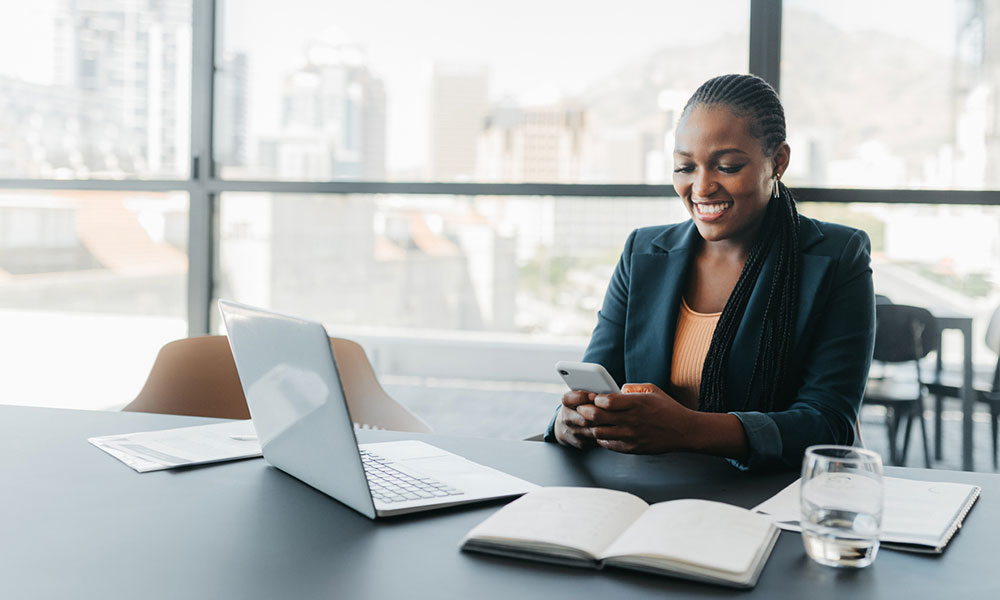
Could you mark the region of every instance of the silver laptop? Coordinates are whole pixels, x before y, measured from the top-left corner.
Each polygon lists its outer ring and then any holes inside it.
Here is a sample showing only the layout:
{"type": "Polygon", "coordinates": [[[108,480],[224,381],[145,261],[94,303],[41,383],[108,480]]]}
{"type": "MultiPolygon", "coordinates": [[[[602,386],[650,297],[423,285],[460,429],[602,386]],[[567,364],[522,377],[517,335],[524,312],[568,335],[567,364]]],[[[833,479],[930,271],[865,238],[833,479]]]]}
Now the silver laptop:
{"type": "Polygon", "coordinates": [[[538,486],[417,440],[358,444],[328,334],[321,324],[221,299],[219,304],[244,392],[265,461],[371,518],[390,516],[497,498],[520,495],[538,486]]]}

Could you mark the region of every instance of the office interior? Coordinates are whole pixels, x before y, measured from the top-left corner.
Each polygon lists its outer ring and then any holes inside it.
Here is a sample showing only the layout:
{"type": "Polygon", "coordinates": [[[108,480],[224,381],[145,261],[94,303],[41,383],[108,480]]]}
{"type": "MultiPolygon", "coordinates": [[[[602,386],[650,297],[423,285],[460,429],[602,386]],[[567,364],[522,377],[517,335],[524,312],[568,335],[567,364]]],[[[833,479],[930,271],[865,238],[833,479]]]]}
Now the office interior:
{"type": "MultiPolygon", "coordinates": [[[[624,0],[612,3],[428,0],[423,2],[314,0],[41,0],[4,4],[0,21],[0,328],[0,404],[119,411],[139,393],[161,346],[177,338],[224,333],[215,302],[223,297],[321,321],[332,335],[359,342],[388,394],[444,434],[523,440],[544,430],[564,388],[552,365],[581,357],[625,238],[636,227],[688,219],[671,185],[673,131],[686,99],[703,80],[728,71],[756,73],[777,88],[785,106],[792,157],[786,177],[804,215],[864,229],[870,235],[876,294],[954,320],[922,363],[923,376],[961,382],[968,363],[976,386],[987,386],[999,359],[986,336],[1000,297],[1000,0],[703,1],[624,0]]],[[[932,446],[934,468],[993,470],[990,404],[947,396],[938,403],[925,391],[921,416],[932,446]]],[[[889,456],[885,407],[865,406],[859,420],[867,447],[889,456]]],[[[913,428],[906,466],[924,466],[919,427],[913,428]]],[[[912,365],[874,365],[873,375],[906,377],[912,365]]]]}

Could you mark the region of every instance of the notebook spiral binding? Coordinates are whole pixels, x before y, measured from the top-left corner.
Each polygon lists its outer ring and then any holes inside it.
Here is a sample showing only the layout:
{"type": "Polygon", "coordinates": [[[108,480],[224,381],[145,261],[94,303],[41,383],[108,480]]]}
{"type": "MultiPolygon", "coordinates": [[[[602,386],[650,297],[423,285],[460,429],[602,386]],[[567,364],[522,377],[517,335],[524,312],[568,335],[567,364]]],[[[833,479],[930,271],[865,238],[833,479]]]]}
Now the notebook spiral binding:
{"type": "Polygon", "coordinates": [[[976,486],[970,498],[944,537],[943,544],[936,551],[943,551],[957,531],[961,528],[967,515],[980,496],[981,491],[981,487],[976,486]]]}

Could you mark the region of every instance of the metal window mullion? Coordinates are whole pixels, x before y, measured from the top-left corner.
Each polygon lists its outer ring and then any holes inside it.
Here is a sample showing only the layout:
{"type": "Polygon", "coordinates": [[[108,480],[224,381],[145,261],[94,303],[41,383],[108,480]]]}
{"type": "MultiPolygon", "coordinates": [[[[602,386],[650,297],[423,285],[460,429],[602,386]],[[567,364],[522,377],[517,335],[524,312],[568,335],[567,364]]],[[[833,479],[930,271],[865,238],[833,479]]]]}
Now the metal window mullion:
{"type": "MultiPolygon", "coordinates": [[[[677,195],[671,186],[636,184],[462,183],[355,181],[315,182],[289,181],[245,181],[210,178],[206,180],[74,180],[0,179],[0,189],[20,190],[45,189],[103,191],[188,191],[192,196],[192,207],[213,207],[215,197],[224,192],[300,194],[362,194],[501,196],[539,196],[593,198],[669,198],[677,195]]],[[[792,187],[798,201],[807,202],[875,204],[969,205],[1000,206],[1000,190],[987,190],[832,188],[792,187]]],[[[192,238],[214,237],[214,228],[194,232],[192,238]]],[[[214,218],[214,211],[197,216],[197,222],[207,224],[214,218]]]]}
{"type": "Polygon", "coordinates": [[[260,181],[214,180],[209,183],[209,190],[215,193],[232,192],[251,192],[326,194],[381,194],[428,195],[501,196],[637,197],[654,197],[677,196],[672,185],[623,184],[570,184],[548,183],[457,183],[423,182],[357,181],[260,181]]]}
{"type": "Polygon", "coordinates": [[[215,26],[216,0],[192,0],[192,78],[191,119],[191,167],[189,191],[188,272],[187,300],[188,336],[204,335],[210,332],[210,309],[213,285],[214,215],[215,194],[210,190],[209,183],[214,178],[213,157],[213,111],[215,52],[215,26]]]}
{"type": "Polygon", "coordinates": [[[158,192],[181,191],[188,191],[192,188],[190,180],[107,180],[75,179],[0,179],[0,189],[25,190],[124,191],[154,191],[158,192]]]}
{"type": "Polygon", "coordinates": [[[758,76],[769,82],[775,90],[780,92],[780,64],[782,31],[781,27],[782,17],[782,0],[750,0],[750,21],[749,72],[758,76]]]}

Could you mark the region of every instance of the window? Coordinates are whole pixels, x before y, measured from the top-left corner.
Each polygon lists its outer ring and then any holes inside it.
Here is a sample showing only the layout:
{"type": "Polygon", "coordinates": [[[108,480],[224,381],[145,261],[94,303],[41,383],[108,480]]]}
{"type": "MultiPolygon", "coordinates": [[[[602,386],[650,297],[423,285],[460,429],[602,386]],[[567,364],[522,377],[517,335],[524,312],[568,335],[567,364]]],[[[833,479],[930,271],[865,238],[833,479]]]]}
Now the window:
{"type": "Polygon", "coordinates": [[[58,0],[6,5],[0,23],[0,132],[0,178],[75,179],[174,179],[188,176],[190,156],[191,0],[165,0],[139,3],[116,0],[99,0],[83,3],[58,0]]]}
{"type": "Polygon", "coordinates": [[[1000,32],[993,4],[960,0],[894,0],[875,3],[854,0],[832,3],[787,0],[784,4],[781,63],[781,90],[787,113],[790,140],[796,153],[788,174],[791,183],[815,187],[997,189],[1000,184],[1000,154],[996,122],[998,80],[995,67],[1000,58],[985,37],[1000,32]]]}
{"type": "Polygon", "coordinates": [[[17,367],[4,370],[4,402],[97,409],[123,406],[137,394],[161,344],[186,335],[185,302],[188,202],[186,193],[54,191],[6,191],[0,194],[0,324],[6,343],[0,345],[0,362],[17,367]]]}
{"type": "Polygon", "coordinates": [[[616,198],[360,195],[249,194],[227,193],[221,197],[217,293],[297,314],[307,314],[336,327],[358,328],[406,335],[406,331],[441,331],[530,336],[535,338],[585,340],[594,326],[594,317],[628,234],[636,227],[686,219],[686,212],[676,198],[616,198]]]}
{"type": "Polygon", "coordinates": [[[701,81],[721,72],[745,72],[748,64],[748,1],[722,0],[685,4],[646,0],[583,7],[573,0],[481,2],[438,0],[418,3],[396,0],[366,2],[293,0],[279,3],[250,0],[223,4],[216,113],[216,156],[223,177],[251,179],[647,183],[669,182],[672,129],[684,101],[701,81]]]}
{"type": "MultiPolygon", "coordinates": [[[[872,266],[876,293],[886,296],[895,303],[921,306],[939,314],[961,314],[973,317],[973,344],[975,361],[985,367],[995,365],[995,355],[985,345],[985,331],[990,318],[1000,301],[1000,206],[960,206],[853,203],[845,204],[805,203],[799,206],[801,212],[811,217],[852,226],[867,231],[872,243],[872,266]]],[[[958,333],[945,332],[944,358],[952,364],[960,363],[962,346],[960,340],[948,341],[958,333]]]]}
{"type": "MultiPolygon", "coordinates": [[[[672,133],[679,109],[695,86],[719,72],[744,72],[768,53],[750,42],[749,27],[777,26],[773,3],[732,0],[689,3],[631,0],[600,6],[575,2],[331,1],[41,0],[5,6],[0,21],[0,299],[6,335],[0,358],[79,369],[60,381],[25,371],[8,379],[5,398],[98,407],[124,403],[136,393],[158,347],[170,339],[210,331],[216,297],[231,297],[321,319],[333,330],[361,336],[388,386],[459,378],[553,382],[548,352],[563,358],[583,347],[626,234],[632,227],[685,219],[668,190],[672,133]],[[108,229],[95,241],[94,222],[108,229]],[[430,354],[425,343],[445,340],[430,354]]],[[[877,286],[899,302],[950,298],[982,326],[988,310],[1000,302],[996,206],[944,205],[959,202],[1000,205],[994,156],[992,55],[985,41],[997,20],[991,4],[966,0],[834,4],[784,1],[781,76],[793,152],[789,184],[835,204],[802,203],[803,214],[863,226],[873,237],[877,286]],[[938,198],[924,188],[942,189],[939,206],[894,205],[902,188],[938,198]]]]}

